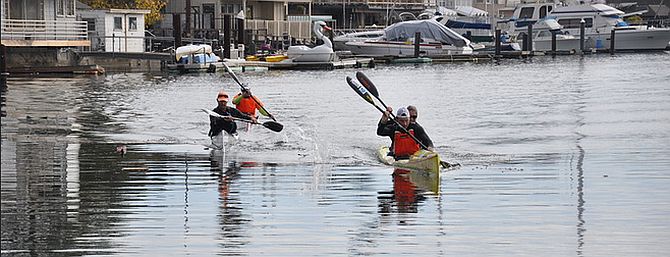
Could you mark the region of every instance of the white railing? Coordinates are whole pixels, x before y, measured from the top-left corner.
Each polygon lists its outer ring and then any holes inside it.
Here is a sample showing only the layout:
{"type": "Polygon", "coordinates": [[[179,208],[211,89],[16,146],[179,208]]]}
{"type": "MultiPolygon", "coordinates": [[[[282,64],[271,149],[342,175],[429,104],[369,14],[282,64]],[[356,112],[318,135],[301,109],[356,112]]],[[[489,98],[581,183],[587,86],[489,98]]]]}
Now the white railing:
{"type": "Polygon", "coordinates": [[[9,40],[87,40],[87,21],[70,21],[48,20],[26,20],[2,19],[2,39],[9,40]]]}
{"type": "Polygon", "coordinates": [[[268,36],[281,36],[285,33],[294,38],[301,40],[307,40],[311,39],[311,33],[312,27],[311,22],[307,21],[283,21],[261,20],[245,20],[245,29],[251,29],[255,31],[262,30],[266,30],[268,36]]]}

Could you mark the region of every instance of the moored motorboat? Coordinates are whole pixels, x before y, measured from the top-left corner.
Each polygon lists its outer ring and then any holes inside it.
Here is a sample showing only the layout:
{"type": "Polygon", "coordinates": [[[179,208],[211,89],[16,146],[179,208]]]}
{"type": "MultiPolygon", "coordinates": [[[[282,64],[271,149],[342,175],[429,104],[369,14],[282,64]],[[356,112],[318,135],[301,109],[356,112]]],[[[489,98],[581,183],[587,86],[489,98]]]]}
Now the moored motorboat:
{"type": "Polygon", "coordinates": [[[407,160],[398,160],[396,161],[393,157],[388,155],[389,151],[390,151],[388,146],[381,146],[377,151],[377,156],[381,162],[387,165],[391,165],[395,167],[409,169],[424,171],[432,173],[439,174],[441,168],[441,164],[439,156],[436,152],[432,151],[424,150],[420,150],[414,154],[407,160]]]}
{"type": "Polygon", "coordinates": [[[383,37],[362,41],[352,41],[346,43],[350,51],[355,55],[374,57],[382,56],[403,57],[413,57],[415,49],[414,41],[417,31],[420,35],[419,50],[420,56],[431,57],[435,57],[451,55],[473,54],[473,49],[470,45],[470,41],[452,30],[434,20],[416,20],[412,21],[405,21],[397,23],[385,28],[383,37]]]}

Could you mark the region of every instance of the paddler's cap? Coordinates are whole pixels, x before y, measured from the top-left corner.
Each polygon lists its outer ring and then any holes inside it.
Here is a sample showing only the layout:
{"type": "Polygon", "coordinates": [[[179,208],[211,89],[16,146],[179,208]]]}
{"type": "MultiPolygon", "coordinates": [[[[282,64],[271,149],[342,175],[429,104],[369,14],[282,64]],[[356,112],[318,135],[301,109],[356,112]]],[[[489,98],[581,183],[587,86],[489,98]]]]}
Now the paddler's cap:
{"type": "Polygon", "coordinates": [[[220,90],[222,91],[219,91],[217,97],[217,101],[228,101],[229,97],[229,96],[224,90],[220,90]]]}
{"type": "Polygon", "coordinates": [[[407,108],[406,107],[402,107],[397,110],[396,117],[400,119],[409,119],[409,112],[407,108]]]}
{"type": "Polygon", "coordinates": [[[244,89],[243,87],[241,91],[244,92],[249,92],[251,91],[251,87],[250,87],[246,85],[245,84],[244,89]]]}

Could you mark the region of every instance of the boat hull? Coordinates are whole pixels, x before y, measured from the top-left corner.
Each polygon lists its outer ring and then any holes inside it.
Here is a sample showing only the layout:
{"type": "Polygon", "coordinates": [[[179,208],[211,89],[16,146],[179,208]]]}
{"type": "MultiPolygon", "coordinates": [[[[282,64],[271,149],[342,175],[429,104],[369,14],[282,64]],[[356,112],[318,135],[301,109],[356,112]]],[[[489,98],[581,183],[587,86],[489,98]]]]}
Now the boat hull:
{"type": "Polygon", "coordinates": [[[439,172],[441,167],[439,155],[435,152],[425,150],[421,150],[414,154],[407,160],[400,160],[396,161],[392,156],[388,156],[389,150],[389,146],[381,146],[377,151],[377,156],[381,162],[387,165],[391,165],[397,168],[402,168],[407,169],[424,171],[437,174],[439,177],[439,172]]]}
{"type": "MultiPolygon", "coordinates": [[[[403,57],[414,57],[414,44],[403,42],[381,41],[367,41],[363,42],[348,42],[346,44],[353,55],[376,57],[388,56],[403,57]]],[[[449,45],[437,44],[420,44],[419,53],[420,51],[420,56],[429,57],[436,57],[450,55],[455,55],[472,54],[473,52],[472,48],[466,46],[464,47],[458,47],[449,45]]]]}
{"type": "MultiPolygon", "coordinates": [[[[619,29],[615,30],[615,50],[664,50],[670,41],[670,28],[654,28],[652,29],[635,29],[627,30],[619,29]]],[[[586,34],[594,43],[593,48],[598,49],[609,49],[611,42],[611,32],[608,31],[604,33],[590,34],[586,34]]]]}
{"type": "MultiPolygon", "coordinates": [[[[580,51],[580,38],[556,38],[556,51],[580,51]]],[[[533,49],[536,51],[551,51],[552,47],[551,38],[543,38],[541,39],[537,38],[533,40],[533,49]]],[[[586,50],[590,48],[586,45],[585,46],[586,50]]],[[[591,42],[585,40],[585,44],[591,42]]]]}

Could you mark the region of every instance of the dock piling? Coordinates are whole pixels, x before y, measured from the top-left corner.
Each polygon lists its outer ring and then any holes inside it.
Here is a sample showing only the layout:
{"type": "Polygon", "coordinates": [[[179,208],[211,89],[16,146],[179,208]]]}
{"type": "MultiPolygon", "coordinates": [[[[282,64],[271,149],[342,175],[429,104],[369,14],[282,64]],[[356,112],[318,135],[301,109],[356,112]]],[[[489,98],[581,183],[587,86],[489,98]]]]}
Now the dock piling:
{"type": "Polygon", "coordinates": [[[501,54],[501,31],[500,29],[496,29],[495,32],[495,53],[496,57],[499,57],[501,54]]]}
{"type": "Polygon", "coordinates": [[[420,53],[421,33],[419,32],[415,32],[414,45],[414,57],[417,58],[418,58],[420,53]]]}
{"type": "Polygon", "coordinates": [[[527,33],[528,43],[528,47],[531,52],[534,50],[533,47],[533,28],[532,24],[529,24],[528,27],[527,33]]]}
{"type": "Polygon", "coordinates": [[[614,54],[614,35],[615,30],[613,28],[612,31],[610,34],[610,54],[614,54]]]}
{"type": "Polygon", "coordinates": [[[581,19],[580,24],[580,54],[584,55],[583,54],[585,50],[584,44],[585,40],[585,20],[583,19],[581,19]]]}
{"type": "Polygon", "coordinates": [[[224,30],[223,49],[224,49],[223,56],[224,59],[230,59],[231,55],[231,15],[224,15],[223,20],[224,18],[224,30]]]}
{"type": "Polygon", "coordinates": [[[555,57],[556,55],[557,46],[556,43],[556,36],[557,32],[555,31],[551,31],[551,45],[552,57],[555,57]]]}
{"type": "Polygon", "coordinates": [[[178,14],[173,14],[173,31],[174,43],[173,47],[176,49],[178,47],[182,46],[182,37],[181,22],[181,18],[180,14],[176,13],[178,14]]]}

